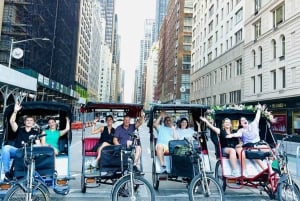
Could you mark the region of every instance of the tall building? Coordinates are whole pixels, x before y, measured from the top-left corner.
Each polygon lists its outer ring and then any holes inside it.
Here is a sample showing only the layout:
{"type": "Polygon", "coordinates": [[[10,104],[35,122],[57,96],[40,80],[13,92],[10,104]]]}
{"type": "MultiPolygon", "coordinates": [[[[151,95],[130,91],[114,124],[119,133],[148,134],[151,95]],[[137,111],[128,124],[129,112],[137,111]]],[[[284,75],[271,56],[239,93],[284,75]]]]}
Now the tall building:
{"type": "Polygon", "coordinates": [[[277,121],[271,128],[274,133],[282,134],[289,133],[296,133],[300,134],[300,109],[299,105],[300,95],[300,83],[299,79],[300,71],[300,60],[299,56],[300,52],[300,35],[299,31],[300,22],[299,18],[300,14],[300,7],[298,1],[278,0],[274,1],[268,0],[258,0],[256,1],[245,1],[245,41],[244,52],[243,85],[244,91],[242,99],[244,103],[251,104],[257,104],[257,102],[267,105],[272,112],[277,121]]]}
{"type": "Polygon", "coordinates": [[[158,102],[155,89],[156,91],[157,83],[157,73],[158,55],[159,47],[158,49],[158,44],[157,42],[152,45],[146,65],[146,70],[145,89],[145,100],[144,105],[146,110],[149,110],[150,108],[151,103],[158,102]]]}
{"type": "Polygon", "coordinates": [[[218,0],[212,1],[206,1],[198,0],[194,2],[194,22],[193,26],[192,51],[191,86],[191,103],[197,103],[210,105],[234,103],[240,103],[242,95],[242,77],[244,72],[242,72],[243,61],[244,29],[244,16],[245,14],[244,1],[240,0],[235,1],[231,0],[222,1],[218,0]]]}
{"type": "Polygon", "coordinates": [[[102,16],[105,20],[106,21],[105,32],[105,41],[111,51],[113,51],[112,49],[114,45],[113,43],[114,41],[114,35],[115,23],[114,25],[115,19],[114,20],[115,14],[115,0],[100,0],[102,9],[102,16]]]}
{"type": "Polygon", "coordinates": [[[112,55],[108,46],[104,45],[102,45],[101,49],[101,53],[100,78],[99,82],[100,84],[98,90],[98,92],[100,96],[100,102],[108,102],[110,101],[111,89],[111,80],[112,74],[111,76],[112,59],[112,55]]]}
{"type": "Polygon", "coordinates": [[[101,48],[104,44],[105,22],[103,18],[101,18],[101,10],[100,1],[96,0],[93,1],[92,12],[92,22],[91,43],[90,60],[88,78],[88,85],[87,89],[88,93],[88,100],[91,101],[99,101],[100,97],[99,90],[101,79],[101,60],[102,48],[101,48]]]}
{"type": "Polygon", "coordinates": [[[88,96],[87,90],[88,84],[88,79],[90,63],[91,55],[91,50],[92,28],[92,18],[93,4],[93,0],[81,0],[80,3],[79,29],[78,31],[77,46],[76,72],[75,80],[76,82],[76,91],[80,92],[80,96],[83,98],[87,98],[88,96]]]}
{"type": "Polygon", "coordinates": [[[19,59],[11,58],[11,68],[21,71],[39,79],[37,93],[37,99],[48,100],[52,95],[50,100],[66,98],[54,93],[55,92],[60,93],[65,91],[71,92],[74,87],[75,75],[76,41],[78,29],[79,0],[75,0],[70,2],[66,1],[52,0],[21,0],[17,1],[0,1],[1,28],[0,51],[0,63],[8,67],[10,53],[11,39],[14,39],[13,48],[21,48],[24,53],[23,57],[19,59]],[[48,42],[40,38],[49,38],[48,42]],[[49,95],[48,92],[54,92],[49,95]]]}
{"type": "Polygon", "coordinates": [[[156,0],[155,21],[155,33],[154,38],[155,36],[154,40],[157,41],[158,39],[160,29],[163,19],[166,14],[166,12],[169,0],[156,0]]]}
{"type": "Polygon", "coordinates": [[[146,19],[144,25],[144,35],[143,39],[140,42],[140,56],[139,60],[138,73],[136,90],[137,92],[135,102],[138,103],[143,103],[145,99],[145,74],[146,72],[145,65],[149,55],[149,51],[151,50],[151,47],[154,42],[155,24],[154,20],[152,19],[146,19]]]}
{"type": "Polygon", "coordinates": [[[158,62],[158,86],[162,89],[159,89],[159,98],[161,102],[168,103],[188,103],[190,94],[190,79],[192,35],[193,7],[193,0],[180,0],[178,1],[169,1],[167,12],[161,30],[160,29],[159,48],[160,48],[158,62]]]}

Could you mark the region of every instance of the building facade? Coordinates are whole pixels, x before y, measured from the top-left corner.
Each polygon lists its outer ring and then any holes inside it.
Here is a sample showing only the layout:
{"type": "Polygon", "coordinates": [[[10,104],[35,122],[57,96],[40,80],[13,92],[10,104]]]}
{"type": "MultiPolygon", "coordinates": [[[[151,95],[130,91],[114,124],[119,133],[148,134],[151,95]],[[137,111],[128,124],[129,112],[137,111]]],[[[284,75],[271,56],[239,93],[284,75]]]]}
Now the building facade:
{"type": "Polygon", "coordinates": [[[244,60],[243,86],[244,90],[242,102],[254,104],[258,102],[266,104],[272,110],[274,115],[277,119],[277,123],[272,125],[272,130],[276,133],[296,133],[300,134],[300,107],[299,103],[300,97],[300,67],[299,69],[300,61],[299,55],[300,51],[300,34],[298,30],[300,25],[300,7],[297,1],[292,1],[279,0],[273,1],[269,0],[267,1],[258,0],[256,1],[245,1],[245,33],[244,60]]]}
{"type": "Polygon", "coordinates": [[[166,15],[160,30],[159,47],[160,48],[158,62],[158,81],[157,86],[161,88],[158,90],[159,96],[159,100],[164,103],[188,103],[190,98],[190,79],[191,57],[192,33],[193,1],[187,0],[180,0],[178,1],[169,1],[166,15]]]}
{"type": "Polygon", "coordinates": [[[199,0],[194,2],[193,31],[193,37],[191,79],[191,103],[196,103],[212,105],[235,103],[241,103],[242,87],[242,77],[244,30],[244,1],[239,0],[235,1],[230,0],[224,1],[217,0],[213,1],[203,1],[199,0]]]}
{"type": "Polygon", "coordinates": [[[163,19],[166,14],[167,7],[168,5],[168,1],[170,0],[156,0],[155,18],[155,33],[154,37],[155,36],[154,40],[157,41],[158,39],[160,28],[163,21],[163,19]]]}

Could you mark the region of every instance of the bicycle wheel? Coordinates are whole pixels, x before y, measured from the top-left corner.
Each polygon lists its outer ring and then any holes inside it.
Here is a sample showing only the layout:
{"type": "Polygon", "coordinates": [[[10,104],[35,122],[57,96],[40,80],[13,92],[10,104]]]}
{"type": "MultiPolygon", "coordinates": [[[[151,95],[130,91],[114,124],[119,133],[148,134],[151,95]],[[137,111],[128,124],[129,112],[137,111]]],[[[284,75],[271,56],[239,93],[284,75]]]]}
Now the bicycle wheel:
{"type": "Polygon", "coordinates": [[[118,180],[113,187],[111,197],[112,195],[112,201],[124,201],[128,200],[133,201],[131,200],[142,201],[154,201],[155,199],[155,195],[154,190],[151,185],[145,178],[138,176],[134,176],[134,178],[133,185],[131,182],[130,175],[126,175],[118,180]],[[131,185],[133,188],[132,190],[131,185]]]}
{"type": "MultiPolygon", "coordinates": [[[[22,182],[23,183],[19,182],[21,183],[16,183],[13,187],[8,190],[3,200],[4,201],[25,201],[26,199],[26,183],[22,182]]],[[[32,201],[50,201],[50,194],[47,188],[39,182],[35,182],[33,186],[32,201]]]]}
{"type": "Polygon", "coordinates": [[[204,181],[203,177],[200,175],[198,175],[194,177],[189,186],[188,192],[190,201],[196,201],[200,200],[211,201],[223,201],[224,199],[224,193],[221,186],[220,185],[215,178],[214,178],[210,175],[206,175],[206,181],[204,181]]]}
{"type": "Polygon", "coordinates": [[[284,182],[279,184],[278,185],[277,190],[278,196],[278,200],[285,201],[300,201],[300,194],[298,186],[293,182],[293,185],[286,183],[288,182],[284,182]]]}

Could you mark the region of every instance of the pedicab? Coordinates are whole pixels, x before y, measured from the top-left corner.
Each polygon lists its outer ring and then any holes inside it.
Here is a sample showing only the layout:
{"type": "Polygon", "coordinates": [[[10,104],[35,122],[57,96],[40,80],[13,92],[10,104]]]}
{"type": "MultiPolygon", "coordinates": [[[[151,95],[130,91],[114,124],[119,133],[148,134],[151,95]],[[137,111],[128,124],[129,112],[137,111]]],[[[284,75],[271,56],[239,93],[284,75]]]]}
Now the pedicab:
{"type": "MultiPolygon", "coordinates": [[[[224,191],[225,191],[227,187],[231,189],[240,189],[244,187],[248,187],[258,189],[260,193],[264,192],[268,195],[270,199],[281,198],[278,200],[299,200],[299,189],[295,182],[291,178],[287,165],[287,155],[278,154],[279,149],[277,141],[270,128],[270,121],[273,117],[271,113],[266,110],[262,112],[259,124],[260,145],[264,145],[268,146],[267,150],[263,148],[257,148],[259,145],[256,145],[252,148],[246,147],[241,150],[244,152],[245,160],[238,159],[239,177],[231,176],[232,168],[229,161],[229,156],[221,151],[221,147],[219,141],[219,137],[215,133],[211,132],[211,137],[218,139],[213,142],[215,144],[217,161],[215,167],[215,177],[221,185],[224,191]],[[258,165],[257,160],[261,160],[265,165],[265,169],[263,169],[258,165]],[[293,199],[283,199],[286,197],[293,199]],[[244,160],[246,164],[242,164],[244,160]],[[290,189],[288,190],[282,190],[284,189],[290,189]]],[[[255,107],[241,105],[239,106],[232,106],[214,107],[210,110],[208,116],[213,118],[216,127],[221,128],[225,118],[229,118],[231,120],[232,124],[233,133],[238,130],[239,120],[241,117],[245,117],[250,122],[254,120],[256,113],[255,107]]],[[[282,150],[282,146],[280,146],[280,150],[282,150]]]]}
{"type": "MultiPolygon", "coordinates": [[[[68,194],[70,189],[69,180],[72,179],[70,175],[70,153],[69,153],[72,137],[72,132],[71,129],[68,133],[60,137],[58,143],[59,151],[58,155],[54,155],[54,148],[47,146],[32,146],[31,150],[29,144],[27,149],[23,148],[19,149],[16,157],[11,160],[11,169],[10,171],[14,176],[12,181],[4,181],[4,174],[2,168],[2,160],[0,169],[1,173],[0,194],[4,196],[4,194],[13,194],[18,191],[24,194],[29,190],[24,187],[24,183],[31,179],[27,177],[29,163],[27,159],[29,160],[29,155],[32,154],[30,160],[34,158],[34,165],[32,171],[33,181],[43,186],[42,190],[45,189],[52,188],[55,193],[64,195],[68,194]]],[[[29,115],[37,119],[46,119],[50,117],[57,116],[59,121],[59,130],[66,128],[66,117],[69,117],[70,121],[72,121],[72,109],[70,105],[56,102],[23,102],[21,110],[17,114],[16,121],[20,127],[24,125],[24,117],[29,115]]],[[[16,138],[16,133],[13,132],[9,123],[10,118],[14,110],[14,104],[9,106],[5,109],[3,121],[3,129],[4,137],[2,145],[2,150],[5,145],[13,145],[16,138]]],[[[36,124],[35,129],[41,133],[40,127],[36,124]]]]}
{"type": "Polygon", "coordinates": [[[204,115],[208,107],[206,106],[194,104],[155,104],[150,108],[148,125],[150,132],[150,142],[151,156],[153,160],[152,167],[152,180],[154,189],[158,190],[161,181],[170,181],[184,183],[188,188],[188,192],[190,200],[205,199],[210,201],[210,197],[217,200],[223,200],[224,196],[221,187],[212,175],[213,174],[207,145],[206,125],[200,122],[199,117],[204,115]],[[154,122],[159,116],[161,111],[165,112],[167,116],[171,118],[175,127],[180,119],[185,118],[190,122],[190,127],[193,127],[194,133],[192,138],[176,139],[169,141],[168,148],[169,151],[164,153],[165,170],[161,165],[156,153],[157,133],[155,128],[153,128],[154,122]],[[201,124],[199,130],[196,121],[197,121],[201,124]]]}
{"type": "MultiPolygon", "coordinates": [[[[122,145],[113,145],[104,147],[101,152],[101,157],[99,162],[98,167],[93,167],[92,163],[97,155],[97,153],[94,148],[99,141],[99,135],[90,136],[90,129],[88,129],[89,123],[87,122],[91,122],[97,117],[101,119],[108,115],[114,116],[115,118],[127,115],[131,116],[131,123],[134,123],[137,118],[140,117],[143,107],[144,106],[140,104],[106,103],[89,102],[83,106],[81,110],[84,115],[84,120],[82,132],[82,161],[81,184],[81,192],[84,193],[86,192],[87,188],[93,188],[98,187],[102,184],[112,185],[120,178],[125,174],[128,168],[128,156],[122,152],[122,145]]],[[[112,127],[116,127],[122,123],[122,121],[115,121],[112,127]]],[[[140,163],[140,170],[143,171],[142,163],[140,163]]],[[[101,123],[98,125],[106,125],[101,123]]]]}

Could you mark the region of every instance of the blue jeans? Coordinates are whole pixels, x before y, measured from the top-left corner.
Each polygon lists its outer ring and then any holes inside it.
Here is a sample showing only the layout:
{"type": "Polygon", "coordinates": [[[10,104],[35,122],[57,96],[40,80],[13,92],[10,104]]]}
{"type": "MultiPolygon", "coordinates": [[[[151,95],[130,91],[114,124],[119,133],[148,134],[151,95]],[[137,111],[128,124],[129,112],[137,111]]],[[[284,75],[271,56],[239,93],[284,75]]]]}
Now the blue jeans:
{"type": "Polygon", "coordinates": [[[19,149],[15,147],[10,145],[5,145],[2,150],[2,160],[4,171],[5,173],[10,171],[10,159],[15,157],[16,155],[16,151],[19,149]]]}

